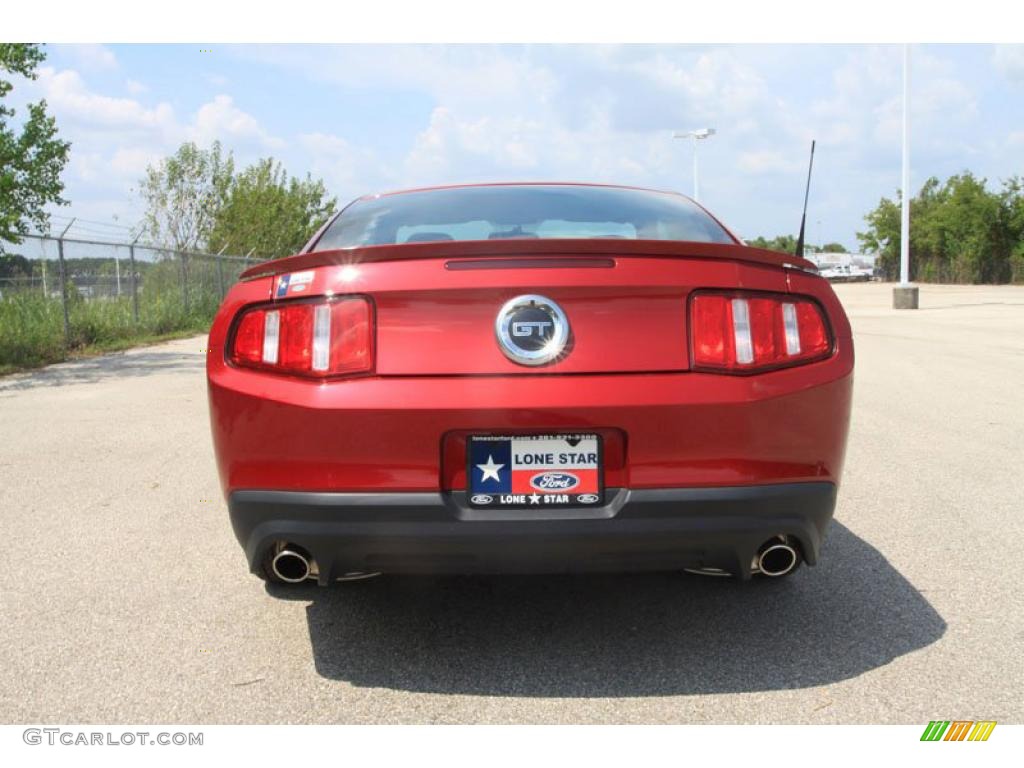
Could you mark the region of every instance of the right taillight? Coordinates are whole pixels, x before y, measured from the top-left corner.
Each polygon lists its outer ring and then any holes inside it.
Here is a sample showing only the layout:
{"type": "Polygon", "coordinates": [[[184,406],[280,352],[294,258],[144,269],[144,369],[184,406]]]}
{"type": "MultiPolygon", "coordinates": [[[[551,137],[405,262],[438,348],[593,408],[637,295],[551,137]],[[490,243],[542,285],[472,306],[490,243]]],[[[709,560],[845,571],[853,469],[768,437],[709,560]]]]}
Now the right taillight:
{"type": "Polygon", "coordinates": [[[230,360],[237,365],[275,372],[320,378],[364,373],[373,369],[372,309],[366,297],[348,296],[323,300],[285,303],[247,309],[237,322],[230,353],[230,360]]]}
{"type": "Polygon", "coordinates": [[[832,353],[832,340],[822,308],[811,299],[783,294],[772,294],[735,291],[731,292],[700,292],[693,294],[690,300],[690,337],[693,368],[741,374],[802,364],[826,357],[832,353]]]}

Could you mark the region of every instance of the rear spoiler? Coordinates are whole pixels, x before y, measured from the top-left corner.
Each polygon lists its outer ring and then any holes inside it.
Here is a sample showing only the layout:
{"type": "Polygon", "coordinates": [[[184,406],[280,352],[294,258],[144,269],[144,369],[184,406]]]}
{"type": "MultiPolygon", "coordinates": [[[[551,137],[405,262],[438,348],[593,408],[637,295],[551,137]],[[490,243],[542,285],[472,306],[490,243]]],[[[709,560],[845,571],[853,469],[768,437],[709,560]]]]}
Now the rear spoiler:
{"type": "Polygon", "coordinates": [[[793,255],[744,245],[652,240],[594,239],[511,239],[475,241],[446,241],[381,245],[301,253],[255,265],[240,274],[243,280],[294,272],[324,266],[339,266],[388,261],[470,257],[477,258],[546,255],[564,257],[600,255],[626,258],[633,256],[724,259],[791,268],[817,273],[817,267],[810,261],[793,255]]]}

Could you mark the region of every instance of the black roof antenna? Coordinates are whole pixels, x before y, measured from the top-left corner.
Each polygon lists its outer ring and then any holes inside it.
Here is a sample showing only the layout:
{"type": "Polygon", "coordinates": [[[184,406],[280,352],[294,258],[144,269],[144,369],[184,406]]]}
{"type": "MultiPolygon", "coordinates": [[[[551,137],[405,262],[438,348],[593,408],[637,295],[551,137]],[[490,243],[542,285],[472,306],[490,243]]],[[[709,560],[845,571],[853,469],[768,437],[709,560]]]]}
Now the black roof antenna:
{"type": "Polygon", "coordinates": [[[812,140],[809,165],[805,193],[805,197],[799,235],[795,251],[795,256],[803,258],[806,218],[812,169],[816,142],[812,140]]]}

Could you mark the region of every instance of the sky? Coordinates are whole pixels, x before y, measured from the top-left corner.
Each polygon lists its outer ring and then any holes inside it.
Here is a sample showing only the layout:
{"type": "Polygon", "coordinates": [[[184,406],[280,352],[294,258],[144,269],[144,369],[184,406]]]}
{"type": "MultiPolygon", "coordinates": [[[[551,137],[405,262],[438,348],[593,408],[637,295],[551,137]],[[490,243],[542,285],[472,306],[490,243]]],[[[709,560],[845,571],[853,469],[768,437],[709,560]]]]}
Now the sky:
{"type": "MultiPolygon", "coordinates": [[[[672,138],[674,132],[713,126],[718,133],[699,145],[700,201],[744,238],[795,232],[799,225],[810,141],[818,141],[808,217],[808,242],[838,241],[854,251],[865,213],[898,190],[901,170],[902,46],[887,45],[606,46],[404,45],[287,46],[46,45],[47,57],[35,81],[15,80],[14,106],[45,98],[64,138],[73,143],[64,179],[69,206],[54,210],[60,221],[76,215],[97,233],[135,225],[144,210],[136,188],[146,168],[188,140],[206,146],[218,138],[241,165],[272,155],[293,175],[321,177],[342,204],[362,194],[422,185],[501,180],[549,180],[624,183],[693,193],[692,143],[672,138]]],[[[1024,171],[1024,46],[918,45],[912,47],[911,131],[911,187],[917,191],[928,176],[944,177],[967,170],[988,178],[991,186],[1024,171]]]]}

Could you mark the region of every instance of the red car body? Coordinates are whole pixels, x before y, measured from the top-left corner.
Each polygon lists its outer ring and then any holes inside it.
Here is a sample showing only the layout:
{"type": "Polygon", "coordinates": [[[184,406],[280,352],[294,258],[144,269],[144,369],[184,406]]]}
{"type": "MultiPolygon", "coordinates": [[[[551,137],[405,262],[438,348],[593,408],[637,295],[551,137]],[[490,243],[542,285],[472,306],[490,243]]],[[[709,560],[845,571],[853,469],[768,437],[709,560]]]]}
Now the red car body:
{"type": "Polygon", "coordinates": [[[210,330],[208,368],[211,427],[220,476],[237,534],[253,571],[271,579],[329,581],[368,572],[549,572],[583,570],[688,568],[747,577],[753,572],[787,572],[801,560],[814,564],[832,513],[843,464],[851,402],[853,350],[849,321],[829,284],[805,260],[732,242],[696,242],[599,237],[429,241],[316,250],[322,231],[300,254],[255,266],[230,290],[210,330]],[[467,439],[568,434],[594,435],[601,448],[602,503],[596,507],[486,509],[470,504],[467,439]],[[262,310],[355,297],[368,314],[367,367],[352,374],[316,378],[232,359],[243,315],[254,307],[262,310]],[[796,299],[823,319],[828,349],[808,362],[734,371],[709,369],[695,360],[694,298],[704,295],[738,313],[733,297],[749,297],[751,313],[762,296],[785,305],[796,299]],[[558,357],[546,365],[521,365],[503,352],[495,337],[495,314],[512,298],[540,293],[559,305],[571,326],[571,340],[558,357]],[[282,289],[285,275],[302,279],[282,289]]]}

